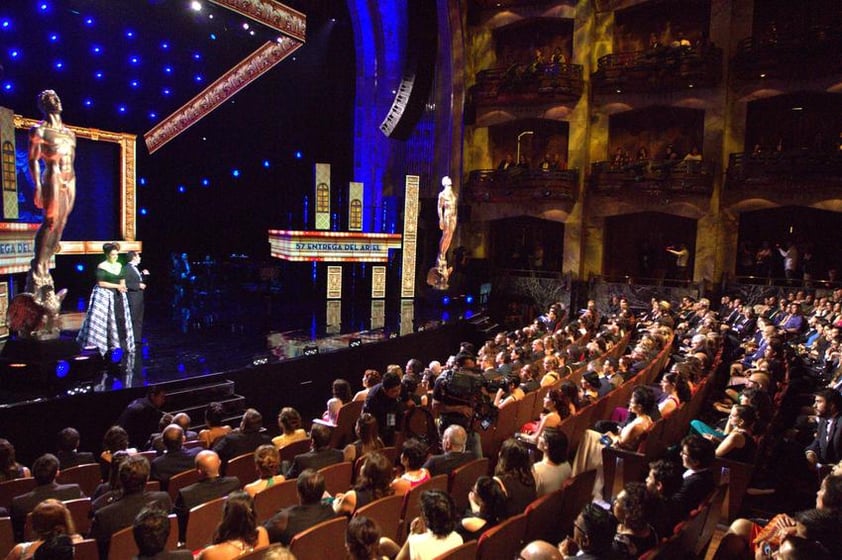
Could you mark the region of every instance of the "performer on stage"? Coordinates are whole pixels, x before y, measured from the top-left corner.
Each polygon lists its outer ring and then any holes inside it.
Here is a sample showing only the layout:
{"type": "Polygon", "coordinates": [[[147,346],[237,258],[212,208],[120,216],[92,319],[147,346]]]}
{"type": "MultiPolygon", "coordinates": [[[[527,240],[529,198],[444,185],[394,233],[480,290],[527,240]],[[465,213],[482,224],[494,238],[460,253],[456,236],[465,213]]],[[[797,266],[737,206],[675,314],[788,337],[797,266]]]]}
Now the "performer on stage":
{"type": "Polygon", "coordinates": [[[74,169],[76,142],[75,134],[63,125],[61,116],[62,103],[54,90],[45,90],[38,95],[37,105],[44,115],[45,119],[29,131],[29,163],[31,175],[35,185],[34,202],[37,208],[43,208],[44,219],[35,236],[34,245],[35,256],[32,262],[31,271],[35,288],[40,287],[39,283],[52,283],[49,271],[50,258],[60,249],[60,242],[62,234],[74,205],[76,190],[76,179],[74,169]],[[39,163],[40,159],[44,161],[44,171],[41,175],[39,163]]]}
{"type": "Polygon", "coordinates": [[[97,282],[89,299],[88,310],[77,338],[77,342],[84,347],[95,346],[103,355],[112,348],[121,348],[134,353],[135,344],[131,318],[129,311],[124,267],[118,261],[119,245],[115,243],[105,243],[102,248],[107,259],[98,265],[96,274],[97,282]]]}
{"type": "Polygon", "coordinates": [[[146,287],[145,281],[150,272],[145,269],[141,271],[138,267],[141,261],[141,255],[135,251],[127,251],[128,264],[124,267],[125,273],[125,280],[127,291],[127,296],[131,319],[133,333],[136,345],[142,345],[142,328],[144,313],[144,291],[146,287]]]}

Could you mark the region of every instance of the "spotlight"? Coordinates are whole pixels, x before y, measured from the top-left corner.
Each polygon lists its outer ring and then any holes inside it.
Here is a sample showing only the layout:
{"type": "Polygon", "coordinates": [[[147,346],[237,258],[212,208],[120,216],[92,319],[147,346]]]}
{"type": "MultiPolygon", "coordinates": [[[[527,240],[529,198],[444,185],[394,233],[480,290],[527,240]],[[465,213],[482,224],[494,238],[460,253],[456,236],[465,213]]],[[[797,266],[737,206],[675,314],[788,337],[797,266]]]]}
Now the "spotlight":
{"type": "Polygon", "coordinates": [[[145,186],[146,184],[146,178],[144,177],[140,177],[139,179],[139,183],[141,186],[145,186]]]}
{"type": "Polygon", "coordinates": [[[266,168],[270,168],[270,164],[271,165],[269,160],[264,160],[263,163],[263,167],[266,168]]]}
{"type": "Polygon", "coordinates": [[[239,169],[236,169],[232,170],[232,175],[233,177],[238,178],[240,175],[240,171],[239,169]]]}
{"type": "Polygon", "coordinates": [[[190,7],[193,11],[200,12],[202,9],[202,3],[197,0],[195,0],[190,3],[190,7]]]}
{"type": "Polygon", "coordinates": [[[143,208],[140,208],[140,213],[142,216],[146,216],[148,213],[147,209],[145,207],[141,207],[143,208]]]}
{"type": "Polygon", "coordinates": [[[168,88],[164,88],[162,91],[162,95],[167,96],[171,95],[171,90],[168,88]]]}
{"type": "Polygon", "coordinates": [[[295,154],[296,159],[302,159],[303,155],[301,151],[296,151],[295,154]]]}
{"type": "Polygon", "coordinates": [[[183,185],[179,185],[178,188],[178,192],[181,193],[185,193],[186,191],[186,187],[183,185]]]}
{"type": "Polygon", "coordinates": [[[157,119],[157,113],[153,111],[149,111],[148,116],[150,120],[154,120],[157,119]]]}
{"type": "Polygon", "coordinates": [[[79,272],[84,272],[85,268],[85,265],[82,263],[77,263],[75,267],[76,271],[79,272]]]}
{"type": "Polygon", "coordinates": [[[304,346],[303,348],[303,352],[302,352],[304,356],[314,356],[319,354],[319,350],[318,346],[314,345],[310,346],[304,346]]]}
{"type": "Polygon", "coordinates": [[[8,81],[3,83],[2,88],[4,91],[9,92],[13,91],[14,87],[12,83],[8,81]]]}
{"type": "Polygon", "coordinates": [[[134,38],[135,34],[133,30],[126,30],[125,35],[128,38],[134,38]]]}
{"type": "Polygon", "coordinates": [[[474,297],[470,294],[466,296],[465,300],[467,304],[472,304],[474,300],[474,297]]]}
{"type": "Polygon", "coordinates": [[[5,30],[10,29],[12,25],[12,21],[8,19],[4,19],[0,21],[0,29],[5,30]]]}
{"type": "Polygon", "coordinates": [[[356,348],[362,346],[362,339],[358,337],[354,338],[349,339],[349,345],[348,343],[349,348],[356,348]]]}
{"type": "Polygon", "coordinates": [[[69,363],[65,360],[59,360],[56,362],[55,373],[56,377],[61,379],[66,377],[69,372],[70,368],[69,363]]]}
{"type": "Polygon", "coordinates": [[[97,55],[102,53],[102,47],[98,45],[92,45],[91,50],[92,53],[97,55]]]}
{"type": "Polygon", "coordinates": [[[249,30],[250,26],[249,23],[245,22],[242,24],[242,28],[245,30],[249,30]]]}
{"type": "Polygon", "coordinates": [[[445,306],[449,305],[451,300],[449,296],[443,296],[442,300],[442,304],[445,306]]]}
{"type": "Polygon", "coordinates": [[[210,183],[209,179],[205,178],[204,177],[201,181],[202,186],[206,187],[209,186],[210,183]]]}
{"type": "Polygon", "coordinates": [[[162,42],[160,46],[162,50],[168,50],[169,48],[169,43],[167,42],[162,42]]]}
{"type": "Polygon", "coordinates": [[[104,75],[105,74],[101,71],[97,71],[94,73],[94,77],[98,80],[99,80],[103,79],[104,75]]]}
{"type": "Polygon", "coordinates": [[[94,19],[91,17],[87,17],[85,20],[85,24],[88,26],[92,26],[94,23],[94,19]]]}
{"type": "Polygon", "coordinates": [[[173,68],[170,66],[165,66],[163,69],[164,73],[169,74],[170,74],[173,72],[173,68]]]}
{"type": "Polygon", "coordinates": [[[9,54],[10,58],[15,59],[19,57],[20,55],[20,51],[17,49],[13,49],[9,51],[9,54]]]}
{"type": "Polygon", "coordinates": [[[43,2],[39,4],[39,11],[44,12],[48,11],[50,5],[45,2],[43,2]]]}
{"type": "Polygon", "coordinates": [[[64,68],[64,64],[63,61],[59,60],[56,60],[54,63],[54,68],[57,70],[61,70],[64,68]]]}
{"type": "Polygon", "coordinates": [[[121,361],[123,354],[123,349],[121,348],[114,348],[111,353],[110,360],[111,358],[112,363],[118,363],[121,361]]]}
{"type": "Polygon", "coordinates": [[[55,33],[53,33],[49,35],[49,38],[50,42],[57,42],[59,39],[59,35],[55,33]]]}

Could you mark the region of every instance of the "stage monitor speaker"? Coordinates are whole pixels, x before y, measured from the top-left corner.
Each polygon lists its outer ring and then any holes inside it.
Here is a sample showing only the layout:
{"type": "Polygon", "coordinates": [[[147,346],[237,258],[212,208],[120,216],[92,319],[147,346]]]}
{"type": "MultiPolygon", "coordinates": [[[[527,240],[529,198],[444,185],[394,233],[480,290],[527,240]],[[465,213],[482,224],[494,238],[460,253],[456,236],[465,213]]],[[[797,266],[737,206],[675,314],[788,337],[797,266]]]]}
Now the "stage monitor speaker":
{"type": "Polygon", "coordinates": [[[319,354],[319,347],[316,345],[312,345],[310,346],[305,346],[304,345],[302,354],[305,356],[315,356],[319,354]]]}
{"type": "Polygon", "coordinates": [[[388,137],[403,140],[409,137],[422,115],[432,88],[436,65],[438,41],[437,2],[433,0],[408,0],[406,57],[404,63],[404,73],[391,108],[380,126],[380,130],[388,137]]]}

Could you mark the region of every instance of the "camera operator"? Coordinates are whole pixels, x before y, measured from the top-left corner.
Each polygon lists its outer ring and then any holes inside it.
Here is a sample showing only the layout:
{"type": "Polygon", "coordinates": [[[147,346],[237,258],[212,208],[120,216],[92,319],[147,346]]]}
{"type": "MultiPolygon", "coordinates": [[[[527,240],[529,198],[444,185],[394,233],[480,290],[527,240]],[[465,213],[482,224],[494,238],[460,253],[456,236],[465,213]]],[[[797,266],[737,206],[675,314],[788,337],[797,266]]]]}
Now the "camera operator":
{"type": "Polygon", "coordinates": [[[476,362],[473,355],[465,352],[460,352],[456,357],[456,364],[454,368],[442,373],[436,380],[433,390],[432,407],[439,415],[439,433],[442,434],[448,426],[455,424],[464,428],[468,434],[466,450],[474,454],[475,458],[482,458],[482,453],[479,435],[473,429],[473,423],[476,408],[484,399],[482,375],[476,370],[476,362]]]}

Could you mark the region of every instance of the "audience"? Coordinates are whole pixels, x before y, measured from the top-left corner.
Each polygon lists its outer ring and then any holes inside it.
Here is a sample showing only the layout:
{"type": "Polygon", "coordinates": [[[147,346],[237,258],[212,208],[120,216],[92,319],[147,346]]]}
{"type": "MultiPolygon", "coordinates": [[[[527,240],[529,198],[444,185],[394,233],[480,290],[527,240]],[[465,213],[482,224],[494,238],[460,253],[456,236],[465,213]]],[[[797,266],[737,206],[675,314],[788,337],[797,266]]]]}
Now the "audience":
{"type": "Polygon", "coordinates": [[[379,549],[381,533],[375,522],[364,516],[355,516],[350,521],[346,530],[345,541],[345,549],[350,560],[381,560],[382,556],[379,553],[379,549]]]}
{"type": "Polygon", "coordinates": [[[387,457],[381,453],[375,451],[366,455],[356,484],[353,489],[336,495],[333,504],[333,508],[336,513],[351,515],[360,508],[380,498],[395,493],[391,486],[393,466],[387,457]]]}
{"type": "Polygon", "coordinates": [[[302,419],[298,411],[291,407],[285,407],[280,410],[278,417],[278,424],[282,433],[271,440],[275,447],[279,450],[292,443],[303,440],[308,438],[306,431],[302,427],[302,419]]]}
{"type": "Polygon", "coordinates": [[[253,498],[257,494],[275,485],[285,481],[285,477],[279,473],[280,467],[280,455],[276,447],[270,443],[266,445],[262,445],[255,450],[254,456],[255,466],[259,476],[257,480],[245,485],[243,489],[253,498]]]}
{"type": "Polygon", "coordinates": [[[539,437],[537,448],[543,455],[541,460],[532,465],[532,470],[536,487],[536,492],[538,497],[551,493],[561,488],[564,483],[571,475],[572,469],[568,459],[568,438],[562,431],[552,428],[544,429],[539,437]]]}
{"type": "Polygon", "coordinates": [[[583,560],[597,560],[612,559],[616,557],[612,550],[613,539],[616,533],[616,521],[608,511],[593,503],[588,503],[575,520],[573,524],[573,534],[564,539],[558,547],[565,558],[575,558],[583,560]]]}
{"type": "Polygon", "coordinates": [[[405,494],[416,487],[431,479],[431,474],[423,466],[427,458],[427,449],[425,445],[415,438],[411,438],[404,443],[400,457],[400,461],[403,468],[404,472],[393,480],[392,486],[396,494],[401,495],[405,494]]]}
{"type": "Polygon", "coordinates": [[[275,543],[279,542],[288,546],[295,535],[323,521],[333,518],[335,515],[332,506],[322,501],[322,497],[325,492],[325,480],[322,474],[312,469],[305,469],[296,480],[296,486],[299,501],[298,505],[283,508],[267,521],[264,526],[271,542],[275,543]]]}
{"type": "Polygon", "coordinates": [[[223,424],[225,416],[225,410],[222,404],[217,402],[210,402],[206,408],[205,413],[205,422],[207,427],[199,432],[198,439],[202,444],[205,449],[211,448],[223,437],[232,431],[231,427],[223,424]]]}
{"type": "Polygon", "coordinates": [[[189,550],[177,550],[167,551],[166,547],[171,529],[167,511],[152,507],[146,507],[141,510],[135,518],[132,527],[133,536],[139,552],[136,560],[192,560],[193,556],[189,550]]]}
{"type": "Polygon", "coordinates": [[[189,513],[192,508],[214,499],[229,495],[233,491],[241,489],[241,482],[237,477],[229,476],[220,476],[221,460],[218,454],[211,450],[203,450],[195,457],[195,465],[200,475],[200,481],[180,489],[176,500],[175,511],[179,517],[180,531],[181,538],[185,535],[186,525],[189,513]]]}
{"type": "Polygon", "coordinates": [[[79,452],[78,448],[80,441],[80,434],[74,427],[66,427],[58,434],[58,449],[56,454],[61,468],[65,469],[84,464],[97,463],[92,452],[79,452]]]}
{"type": "Polygon", "coordinates": [[[6,439],[0,438],[0,482],[21,478],[30,477],[31,474],[28,468],[16,462],[15,450],[14,446],[6,439]]]}
{"type": "Polygon", "coordinates": [[[529,450],[525,444],[511,437],[502,443],[497,464],[495,468],[495,479],[501,486],[506,496],[505,516],[509,517],[523,512],[528,505],[537,498],[536,482],[532,472],[532,468],[529,450]]]}
{"type": "Polygon", "coordinates": [[[312,441],[311,451],[301,454],[295,456],[286,474],[287,479],[295,478],[305,469],[309,468],[317,470],[330,465],[342,462],[344,459],[343,452],[329,447],[331,436],[330,428],[315,422],[311,428],[310,437],[312,441]]]}
{"type": "Polygon", "coordinates": [[[332,384],[332,396],[327,402],[326,409],[321,418],[328,423],[335,426],[340,408],[344,405],[352,401],[353,397],[351,387],[348,381],[344,379],[335,379],[332,384]]]}
{"type": "Polygon", "coordinates": [[[458,425],[454,424],[447,427],[444,431],[442,438],[442,444],[443,454],[430,456],[423,466],[429,472],[431,476],[436,476],[442,474],[449,474],[455,469],[475,459],[473,454],[466,451],[467,433],[465,429],[458,425]]]}
{"type": "Polygon", "coordinates": [[[185,439],[182,427],[176,424],[169,424],[162,433],[162,442],[164,446],[164,453],[152,460],[151,469],[151,479],[160,481],[162,489],[166,489],[170,478],[175,475],[193,469],[195,462],[195,458],[200,449],[184,449],[183,444],[185,439]]]}
{"type": "Polygon", "coordinates": [[[73,542],[80,542],[83,538],[76,533],[75,526],[68,510],[61,502],[55,499],[46,499],[37,505],[32,512],[32,525],[36,540],[29,542],[22,542],[16,545],[7,555],[6,560],[28,560],[33,558],[39,547],[57,535],[65,535],[70,537],[73,542]]]}
{"type": "Polygon", "coordinates": [[[464,539],[455,531],[454,509],[453,502],[448,493],[438,490],[428,490],[421,493],[421,516],[413,520],[410,527],[410,533],[397,556],[397,560],[431,560],[462,544],[464,539]]]}
{"type": "Polygon", "coordinates": [[[269,544],[269,539],[265,528],[257,525],[252,498],[246,493],[242,491],[235,491],[229,495],[225,503],[222,519],[214,531],[213,544],[201,551],[197,560],[231,560],[260,548],[266,548],[269,544]]]}
{"type": "Polygon", "coordinates": [[[56,456],[47,453],[38,458],[33,465],[33,474],[37,486],[31,491],[13,498],[11,504],[11,514],[16,540],[22,541],[26,515],[33,510],[41,502],[46,499],[51,498],[63,501],[85,497],[78,484],[59,484],[54,481],[59,473],[59,462],[56,456]]]}
{"type": "Polygon", "coordinates": [[[242,418],[239,430],[235,430],[222,437],[212,448],[218,454],[224,465],[233,458],[253,452],[260,445],[272,443],[271,438],[262,431],[263,425],[262,415],[256,409],[248,408],[242,418]]]}
{"type": "Polygon", "coordinates": [[[355,433],[358,439],[346,446],[343,453],[345,461],[352,462],[372,451],[382,449],[384,445],[378,434],[378,427],[376,419],[370,413],[362,413],[355,423],[355,433]]]}
{"type": "Polygon", "coordinates": [[[478,540],[485,531],[492,528],[505,518],[506,504],[506,497],[500,484],[492,477],[480,476],[469,493],[470,510],[461,520],[456,530],[462,537],[464,541],[478,540]]]}

